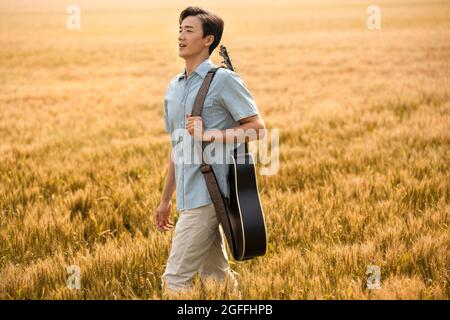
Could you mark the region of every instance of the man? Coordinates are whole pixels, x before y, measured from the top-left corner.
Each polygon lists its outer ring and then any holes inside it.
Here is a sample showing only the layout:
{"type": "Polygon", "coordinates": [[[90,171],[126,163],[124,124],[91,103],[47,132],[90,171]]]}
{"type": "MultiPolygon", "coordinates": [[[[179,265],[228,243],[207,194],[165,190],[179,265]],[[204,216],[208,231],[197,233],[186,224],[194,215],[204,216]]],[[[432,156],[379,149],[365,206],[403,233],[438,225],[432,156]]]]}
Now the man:
{"type": "MultiPolygon", "coordinates": [[[[208,71],[214,66],[209,58],[211,54],[218,45],[222,36],[224,23],[220,17],[206,10],[196,7],[187,7],[179,16],[179,56],[185,60],[185,70],[171,80],[165,97],[164,110],[164,123],[166,132],[172,134],[172,149],[169,156],[168,173],[160,204],[156,213],[156,223],[159,231],[170,231],[174,226],[171,217],[171,198],[176,187],[176,201],[179,217],[175,229],[170,253],[162,280],[163,291],[179,292],[189,288],[193,277],[198,271],[202,281],[210,277],[218,281],[229,278],[237,288],[237,282],[230,268],[224,242],[223,232],[219,227],[214,207],[198,162],[192,163],[180,160],[183,154],[192,153],[196,142],[207,141],[224,144],[260,139],[264,136],[265,126],[251,95],[244,83],[237,74],[227,69],[221,68],[216,72],[205,100],[201,117],[190,116],[197,93],[208,71]],[[185,134],[174,139],[174,132],[182,130],[185,134]]],[[[228,181],[228,164],[213,163],[212,166],[222,192],[229,198],[230,188],[228,181]]]]}

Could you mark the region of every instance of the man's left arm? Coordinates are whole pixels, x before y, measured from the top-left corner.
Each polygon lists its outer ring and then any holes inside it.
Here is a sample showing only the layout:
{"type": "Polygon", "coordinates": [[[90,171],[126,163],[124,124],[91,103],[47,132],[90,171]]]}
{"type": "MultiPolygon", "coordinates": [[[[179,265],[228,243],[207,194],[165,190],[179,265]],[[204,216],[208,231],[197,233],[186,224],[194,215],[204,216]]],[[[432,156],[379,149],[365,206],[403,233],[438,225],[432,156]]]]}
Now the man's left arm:
{"type": "Polygon", "coordinates": [[[234,142],[235,143],[240,143],[246,141],[260,140],[264,138],[266,129],[263,121],[259,114],[257,114],[239,120],[240,125],[232,128],[219,130],[217,129],[213,129],[205,131],[203,135],[203,141],[216,141],[228,143],[234,142]]]}
{"type": "Polygon", "coordinates": [[[250,92],[247,88],[243,80],[235,73],[233,72],[226,75],[223,87],[220,91],[220,97],[222,105],[228,110],[233,118],[233,119],[240,124],[232,128],[222,129],[211,129],[205,132],[203,127],[201,117],[189,117],[188,121],[187,128],[196,140],[225,142],[226,143],[240,143],[246,141],[258,140],[264,138],[266,130],[264,122],[260,115],[260,113],[250,92]]]}

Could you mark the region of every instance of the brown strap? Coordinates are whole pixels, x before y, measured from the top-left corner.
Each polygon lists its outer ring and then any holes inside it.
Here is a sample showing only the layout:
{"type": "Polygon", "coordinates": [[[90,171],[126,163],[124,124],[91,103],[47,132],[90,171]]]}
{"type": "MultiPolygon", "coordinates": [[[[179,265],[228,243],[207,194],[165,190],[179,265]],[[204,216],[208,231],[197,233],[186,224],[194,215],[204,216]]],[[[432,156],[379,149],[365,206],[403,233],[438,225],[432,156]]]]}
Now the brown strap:
{"type": "Polygon", "coordinates": [[[202,111],[203,105],[207,94],[211,83],[216,71],[221,67],[217,67],[219,68],[214,68],[210,69],[204,79],[202,84],[195,99],[191,115],[194,116],[200,116],[202,111]]]}
{"type": "MultiPolygon", "coordinates": [[[[236,252],[235,243],[231,229],[231,224],[227,210],[227,206],[226,201],[221,191],[215,175],[211,165],[206,163],[203,157],[203,152],[202,153],[202,162],[200,169],[205,179],[206,184],[215,209],[218,220],[221,225],[227,239],[228,245],[233,252],[236,252]]],[[[203,108],[204,102],[215,73],[220,67],[209,70],[205,77],[196,97],[192,111],[192,116],[200,116],[203,108]]],[[[202,152],[208,143],[209,142],[202,142],[202,152]]]]}
{"type": "MultiPolygon", "coordinates": [[[[205,77],[196,97],[191,114],[193,116],[200,116],[202,111],[205,99],[209,89],[210,85],[217,70],[223,67],[218,67],[210,69],[205,77]]],[[[244,142],[244,152],[247,153],[249,152],[248,147],[248,142],[244,142]]],[[[203,150],[205,148],[208,143],[208,142],[203,141],[202,146],[203,150]]]]}

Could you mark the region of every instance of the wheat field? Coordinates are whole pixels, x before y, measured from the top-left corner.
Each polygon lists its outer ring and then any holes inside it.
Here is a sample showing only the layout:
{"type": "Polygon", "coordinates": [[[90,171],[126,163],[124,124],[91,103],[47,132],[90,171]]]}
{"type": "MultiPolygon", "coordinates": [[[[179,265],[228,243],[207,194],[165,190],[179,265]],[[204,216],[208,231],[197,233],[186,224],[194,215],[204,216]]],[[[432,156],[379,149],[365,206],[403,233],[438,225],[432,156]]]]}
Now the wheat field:
{"type": "MultiPolygon", "coordinates": [[[[194,4],[218,13],[226,21],[222,43],[227,46],[236,69],[252,92],[268,129],[279,129],[279,170],[274,175],[258,175],[258,185],[265,216],[269,244],[266,256],[230,265],[238,274],[243,299],[448,299],[450,295],[449,219],[450,201],[450,1],[376,1],[381,10],[381,30],[367,29],[369,1],[198,1],[194,4]],[[379,289],[367,288],[369,265],[379,266],[381,273],[379,289]]],[[[0,6],[0,299],[164,299],[159,286],[173,235],[156,231],[154,220],[166,177],[170,138],[163,130],[163,99],[169,80],[184,67],[177,48],[178,14],[191,3],[183,1],[112,1],[76,1],[81,9],[81,29],[67,29],[67,1],[3,1],[0,6]],[[81,289],[68,287],[68,266],[80,266],[81,289]]],[[[196,275],[193,289],[183,297],[190,299],[235,299],[227,284],[202,283],[196,275]]],[[[211,58],[216,65],[222,62],[216,49],[211,58]]],[[[175,196],[172,202],[176,222],[175,196]]]]}

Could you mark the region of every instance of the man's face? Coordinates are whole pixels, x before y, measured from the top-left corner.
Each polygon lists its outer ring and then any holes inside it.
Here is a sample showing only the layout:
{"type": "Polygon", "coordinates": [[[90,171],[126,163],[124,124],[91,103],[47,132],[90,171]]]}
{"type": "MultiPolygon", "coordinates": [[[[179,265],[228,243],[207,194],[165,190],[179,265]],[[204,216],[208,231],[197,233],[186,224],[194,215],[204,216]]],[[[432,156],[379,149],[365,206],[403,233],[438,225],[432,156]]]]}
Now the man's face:
{"type": "Polygon", "coordinates": [[[182,22],[179,28],[179,34],[178,38],[179,42],[179,56],[186,59],[186,58],[200,54],[205,48],[208,52],[209,46],[213,41],[214,36],[210,35],[204,38],[203,37],[203,33],[202,22],[198,17],[194,16],[187,16],[182,22]]]}

